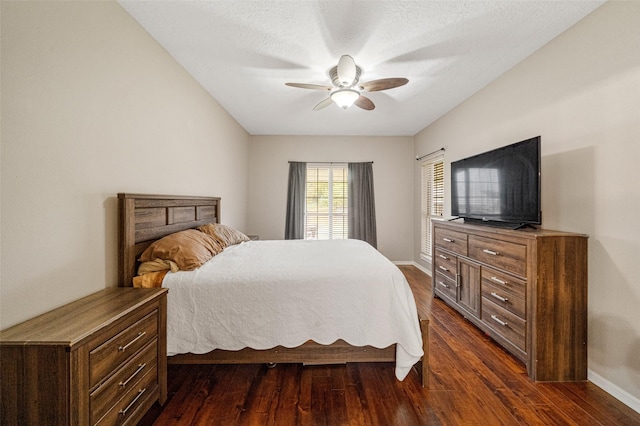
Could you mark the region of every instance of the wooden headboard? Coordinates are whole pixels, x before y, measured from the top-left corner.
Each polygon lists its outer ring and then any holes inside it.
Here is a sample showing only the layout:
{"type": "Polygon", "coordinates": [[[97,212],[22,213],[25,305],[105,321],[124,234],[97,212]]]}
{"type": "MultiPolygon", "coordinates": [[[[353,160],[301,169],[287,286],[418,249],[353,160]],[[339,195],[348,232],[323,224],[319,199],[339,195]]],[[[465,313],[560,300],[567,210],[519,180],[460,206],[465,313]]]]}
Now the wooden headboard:
{"type": "Polygon", "coordinates": [[[158,195],[118,193],[119,220],[118,265],[118,281],[120,287],[131,287],[133,278],[136,274],[138,264],[137,260],[144,250],[153,242],[169,234],[203,225],[209,223],[220,223],[220,197],[158,195]]]}

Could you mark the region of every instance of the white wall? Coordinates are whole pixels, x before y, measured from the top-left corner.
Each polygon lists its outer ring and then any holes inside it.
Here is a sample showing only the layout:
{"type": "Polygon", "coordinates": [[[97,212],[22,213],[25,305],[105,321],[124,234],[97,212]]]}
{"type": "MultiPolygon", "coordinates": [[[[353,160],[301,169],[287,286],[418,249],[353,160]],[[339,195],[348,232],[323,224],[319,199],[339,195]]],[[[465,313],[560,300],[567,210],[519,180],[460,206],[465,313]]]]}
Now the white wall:
{"type": "MultiPolygon", "coordinates": [[[[542,193],[543,227],[589,234],[589,275],[588,356],[589,378],[640,411],[640,275],[637,268],[640,255],[640,71],[640,2],[610,1],[490,85],[416,136],[416,155],[446,146],[446,194],[449,194],[448,162],[537,135],[542,135],[542,193]]],[[[419,242],[417,238],[414,242],[415,259],[419,258],[419,242]]],[[[419,210],[414,210],[414,225],[419,226],[419,210]]],[[[419,183],[419,170],[417,166],[414,171],[415,180],[419,183]]],[[[419,184],[413,195],[418,198],[419,184]]]]}
{"type": "Polygon", "coordinates": [[[323,162],[360,162],[373,161],[378,249],[392,261],[411,261],[413,257],[412,249],[413,233],[412,217],[413,201],[413,137],[366,137],[274,136],[251,136],[250,163],[250,209],[249,232],[261,235],[261,239],[284,239],[288,170],[288,161],[323,162]]]}
{"type": "Polygon", "coordinates": [[[2,39],[1,222],[0,328],[6,327],[106,287],[117,284],[117,192],[126,192],[222,196],[222,220],[241,228],[247,225],[249,135],[115,2],[9,2],[1,1],[2,39]]]}

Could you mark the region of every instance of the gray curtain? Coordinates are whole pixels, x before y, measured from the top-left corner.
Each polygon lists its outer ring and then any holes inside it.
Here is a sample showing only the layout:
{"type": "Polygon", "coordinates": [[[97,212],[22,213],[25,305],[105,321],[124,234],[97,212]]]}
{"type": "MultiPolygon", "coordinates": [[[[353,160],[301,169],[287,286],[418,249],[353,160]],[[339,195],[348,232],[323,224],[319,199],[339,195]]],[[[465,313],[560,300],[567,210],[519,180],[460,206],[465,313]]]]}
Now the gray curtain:
{"type": "Polygon", "coordinates": [[[349,163],[348,166],[348,237],[365,241],[377,249],[377,237],[373,177],[372,162],[365,163],[349,163]]]}
{"type": "Polygon", "coordinates": [[[289,162],[289,169],[288,192],[287,201],[286,216],[285,235],[285,239],[304,239],[304,222],[305,200],[306,176],[306,163],[302,162],[289,162]]]}

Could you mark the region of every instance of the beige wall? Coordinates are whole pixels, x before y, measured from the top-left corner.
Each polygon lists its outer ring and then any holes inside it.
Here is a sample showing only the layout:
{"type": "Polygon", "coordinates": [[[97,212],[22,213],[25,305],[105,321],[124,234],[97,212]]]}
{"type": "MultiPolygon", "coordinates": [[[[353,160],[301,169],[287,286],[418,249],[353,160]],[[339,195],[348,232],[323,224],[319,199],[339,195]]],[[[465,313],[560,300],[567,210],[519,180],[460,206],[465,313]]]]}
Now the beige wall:
{"type": "MultiPolygon", "coordinates": [[[[446,146],[446,191],[448,195],[448,162],[470,155],[537,135],[542,135],[543,227],[589,234],[589,327],[588,358],[590,379],[640,410],[640,277],[638,270],[640,252],[640,91],[640,2],[613,2],[606,4],[467,101],[418,134],[416,138],[416,155],[446,146]]],[[[414,253],[418,260],[419,240],[414,240],[414,253]]],[[[418,227],[419,213],[414,211],[414,225],[418,227]]],[[[414,178],[419,182],[419,169],[415,167],[414,178]]],[[[417,185],[413,196],[419,197],[417,185]]]]}
{"type": "Polygon", "coordinates": [[[258,234],[264,239],[284,239],[288,170],[288,161],[303,161],[307,162],[322,161],[347,161],[358,162],[373,161],[376,208],[378,249],[392,261],[411,261],[413,257],[412,249],[413,233],[412,219],[413,199],[413,137],[361,137],[277,136],[252,136],[250,153],[250,215],[249,228],[252,233],[258,234]]]}
{"type": "Polygon", "coordinates": [[[116,285],[117,224],[115,195],[119,192],[159,193],[222,196],[222,220],[241,228],[246,227],[248,187],[248,134],[115,2],[2,2],[2,66],[1,225],[0,328],[6,327],[105,287],[116,285]]]}

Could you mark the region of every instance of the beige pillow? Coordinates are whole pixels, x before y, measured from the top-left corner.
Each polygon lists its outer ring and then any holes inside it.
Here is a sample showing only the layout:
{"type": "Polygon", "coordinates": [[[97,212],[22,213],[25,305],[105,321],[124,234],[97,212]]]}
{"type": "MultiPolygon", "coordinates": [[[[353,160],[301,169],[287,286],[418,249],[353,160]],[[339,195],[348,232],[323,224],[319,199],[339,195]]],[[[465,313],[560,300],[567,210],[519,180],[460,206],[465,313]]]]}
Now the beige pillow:
{"type": "Polygon", "coordinates": [[[224,225],[213,223],[205,225],[196,228],[200,231],[212,237],[220,242],[224,248],[226,247],[243,242],[250,241],[250,238],[241,232],[231,227],[224,225]]]}
{"type": "Polygon", "coordinates": [[[153,260],[141,263],[138,268],[138,275],[142,275],[146,274],[160,271],[169,270],[172,272],[176,272],[180,270],[180,269],[176,263],[170,260],[158,259],[153,260]]]}
{"type": "Polygon", "coordinates": [[[142,254],[139,260],[142,262],[148,262],[157,259],[174,262],[180,270],[194,270],[222,251],[223,247],[214,239],[208,235],[193,229],[187,230],[168,235],[152,243],[142,254]]]}

